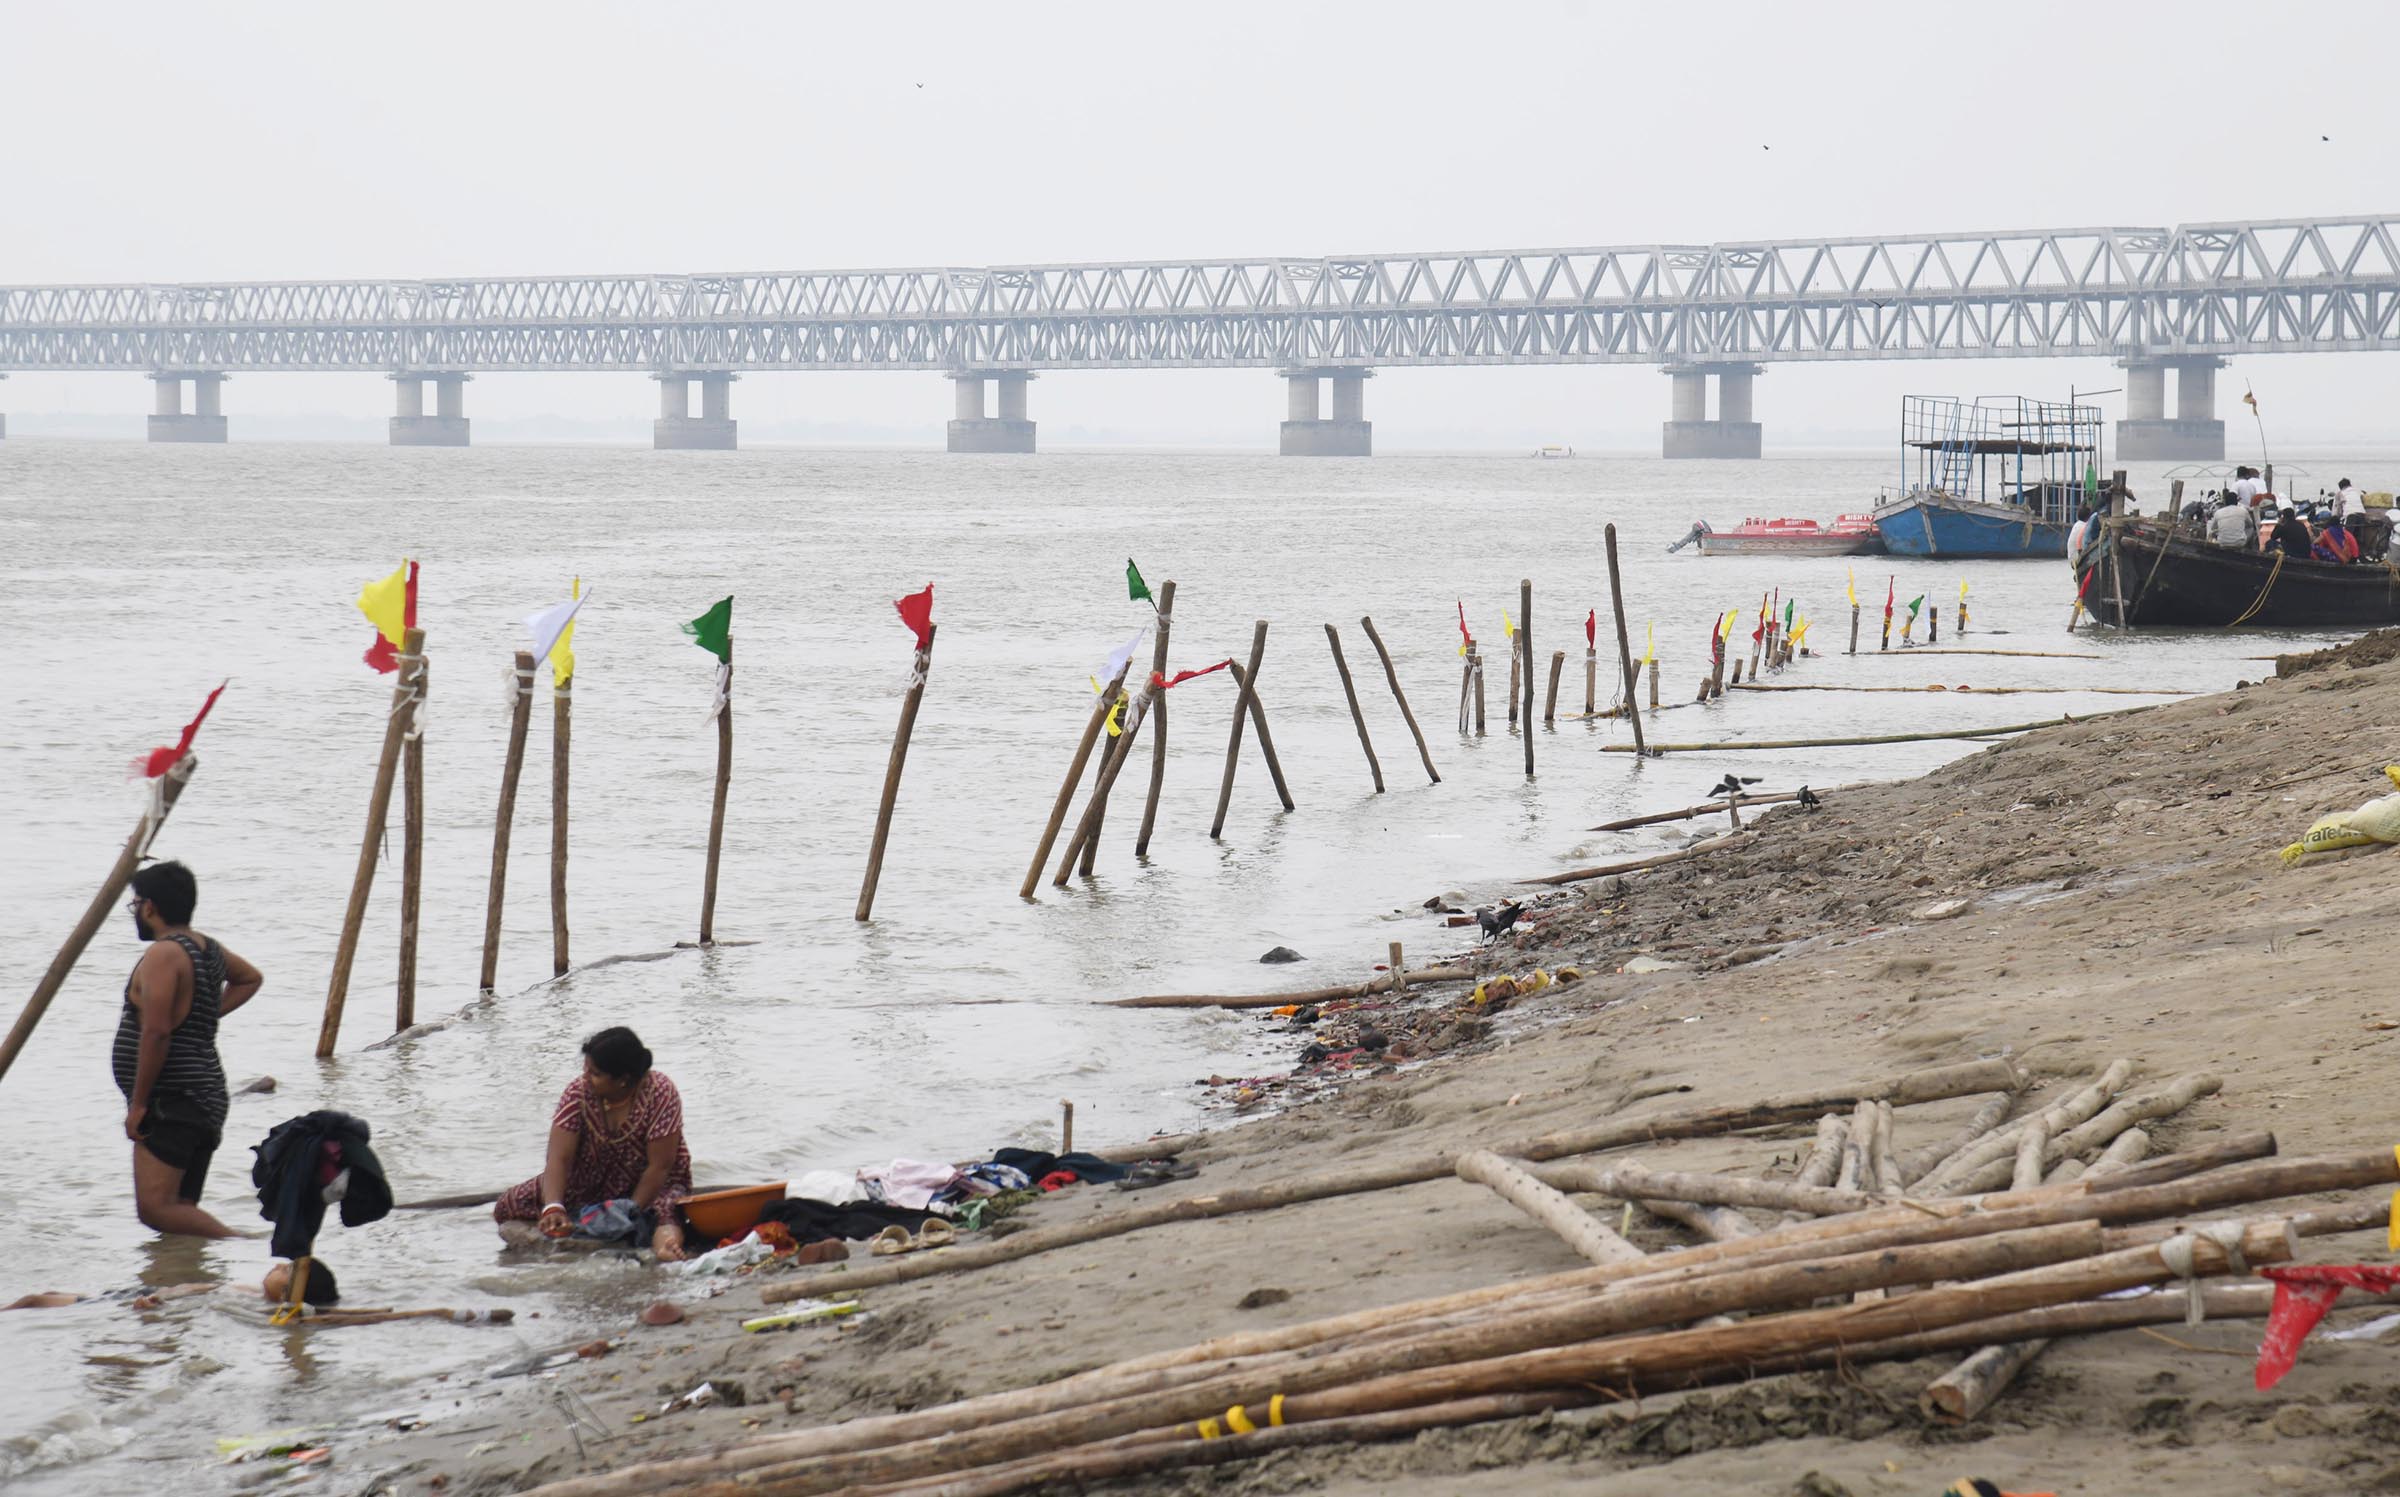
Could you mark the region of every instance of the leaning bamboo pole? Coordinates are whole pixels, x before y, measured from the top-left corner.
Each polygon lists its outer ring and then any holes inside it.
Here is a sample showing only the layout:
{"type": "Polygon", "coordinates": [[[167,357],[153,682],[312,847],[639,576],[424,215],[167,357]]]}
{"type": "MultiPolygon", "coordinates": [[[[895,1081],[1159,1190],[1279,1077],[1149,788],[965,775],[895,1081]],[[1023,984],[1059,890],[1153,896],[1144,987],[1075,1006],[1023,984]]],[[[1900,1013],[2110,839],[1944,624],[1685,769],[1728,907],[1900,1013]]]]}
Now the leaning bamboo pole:
{"type": "Polygon", "coordinates": [[[1612,521],[1603,529],[1613,610],[1624,682],[1627,716],[1633,731],[1633,751],[1638,757],[1644,755],[1644,730],[1639,712],[1634,708],[1636,683],[1624,610],[1623,593],[1618,562],[1615,527],[1612,521]]]}
{"type": "Polygon", "coordinates": [[[1233,711],[1225,763],[1222,773],[1220,791],[1209,834],[1212,839],[1221,838],[1237,773],[1242,737],[1249,719],[1248,708],[1258,670],[1263,660],[1269,624],[1267,620],[1255,620],[1248,669],[1237,675],[1237,697],[1233,711]]]}
{"type": "MultiPolygon", "coordinates": [[[[1135,847],[1136,858],[1147,855],[1163,790],[1167,750],[1167,698],[1162,690],[1153,700],[1150,710],[1153,716],[1151,773],[1135,847]]],[[[1168,662],[1169,642],[1176,583],[1171,578],[1162,584],[1154,601],[1156,620],[1152,675],[1163,681],[1168,662]]]]}
{"type": "Polygon", "coordinates": [[[397,950],[394,1034],[415,1024],[417,965],[424,855],[424,704],[429,685],[428,664],[420,653],[412,663],[404,662],[401,674],[413,693],[402,748],[401,790],[402,806],[402,869],[397,950]]]}
{"type": "Polygon", "coordinates": [[[52,960],[0,1046],[0,1079],[5,1077],[89,943],[112,913],[119,897],[197,768],[197,757],[188,750],[161,775],[153,791],[155,798],[119,853],[105,881],[52,960]]]}
{"type": "Polygon", "coordinates": [[[495,822],[491,867],[488,882],[485,930],[479,990],[488,993],[495,989],[504,903],[508,854],[513,828],[513,815],[529,726],[535,667],[534,657],[527,651],[516,651],[513,664],[510,725],[495,822]]]}
{"type": "Polygon", "coordinates": [[[345,1008],[350,976],[376,870],[408,720],[409,688],[406,668],[411,657],[421,657],[424,646],[424,630],[405,629],[399,654],[403,672],[396,682],[370,798],[366,828],[333,963],[316,1052],[320,1060],[332,1055],[345,1008]]]}
{"type": "Polygon", "coordinates": [[[1380,637],[1370,616],[1361,616],[1361,625],[1376,650],[1397,703],[1418,749],[1430,782],[1439,784],[1440,778],[1431,759],[1425,740],[1400,685],[1390,654],[1380,637]]]}
{"type": "MultiPolygon", "coordinates": [[[[1424,1182],[1453,1174],[1456,1155],[1441,1153],[1365,1169],[1353,1169],[1127,1209],[1060,1226],[1029,1229],[994,1242],[918,1255],[765,1288],[769,1301],[799,1298],[828,1286],[849,1289],[910,1280],[948,1271],[982,1267],[1157,1225],[1234,1214],[1424,1182]]],[[[1693,1108],[1545,1135],[1496,1150],[1513,1158],[1542,1161],[1666,1138],[1699,1137],[1812,1119],[1830,1106],[1854,1104],[1860,1096],[1874,1095],[1903,1105],[2014,1086],[2017,1074],[2005,1059],[1964,1063],[1823,1091],[1750,1103],[1693,1108]]]]}
{"type": "Polygon", "coordinates": [[[1565,661],[1565,651],[1554,651],[1552,656],[1544,705],[1543,721],[1546,726],[1556,722],[1558,689],[1565,661]]]}
{"type": "Polygon", "coordinates": [[[1163,687],[1154,681],[1136,698],[1119,735],[1103,753],[1095,782],[1076,830],[1062,853],[1051,880],[1054,887],[1064,887],[1077,865],[1078,858],[1095,844],[1111,789],[1131,756],[1144,715],[1163,687]]]}
{"type": "Polygon", "coordinates": [[[1325,628],[1334,662],[1341,682],[1348,707],[1365,756],[1369,765],[1375,793],[1384,793],[1385,786],[1379,763],[1360,706],[1352,677],[1345,660],[1336,626],[1327,622],[1325,628]]]}
{"type": "Polygon", "coordinates": [[[1254,682],[1245,675],[1244,669],[1237,661],[1230,668],[1238,684],[1245,686],[1248,712],[1261,754],[1267,765],[1271,781],[1283,809],[1289,811],[1294,809],[1294,803],[1283,774],[1263,705],[1263,699],[1254,682]]]}
{"type": "Polygon", "coordinates": [[[863,923],[870,919],[911,737],[927,682],[931,652],[938,626],[927,622],[923,641],[916,650],[894,737],[861,890],[853,918],[863,923]]]}
{"type": "Polygon", "coordinates": [[[1095,742],[1122,691],[1123,683],[1131,667],[1131,658],[1101,692],[1091,711],[1071,764],[1065,776],[1033,858],[1019,891],[1020,898],[1032,898],[1042,871],[1069,809],[1095,742]]]}

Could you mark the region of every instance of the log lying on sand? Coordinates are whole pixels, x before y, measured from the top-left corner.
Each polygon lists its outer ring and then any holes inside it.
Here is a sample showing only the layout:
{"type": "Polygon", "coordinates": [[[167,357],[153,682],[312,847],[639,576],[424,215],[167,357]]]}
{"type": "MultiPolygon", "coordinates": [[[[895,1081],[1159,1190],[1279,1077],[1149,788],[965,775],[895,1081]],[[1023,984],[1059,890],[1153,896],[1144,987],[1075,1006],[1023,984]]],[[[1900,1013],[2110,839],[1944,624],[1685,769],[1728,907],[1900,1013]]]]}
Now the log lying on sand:
{"type": "MultiPolygon", "coordinates": [[[[995,1242],[902,1257],[859,1268],[845,1266],[763,1289],[769,1303],[812,1296],[828,1288],[858,1289],[995,1264],[1167,1223],[1207,1218],[1437,1180],[1454,1173],[1456,1153],[1442,1153],[1370,1169],[1354,1169],[1103,1213],[1077,1223],[1029,1229],[995,1242]]],[[[1670,1138],[1704,1137],[1807,1120],[1831,1106],[1851,1105],[1863,1094],[1905,1105],[2013,1086],[2019,1078],[2008,1060],[1994,1059],[1938,1068],[1820,1092],[1751,1103],[1680,1109],[1545,1135],[1494,1151],[1513,1158],[1544,1161],[1670,1138]]]]}
{"type": "MultiPolygon", "coordinates": [[[[1106,1006],[1129,1008],[1193,1008],[1214,1007],[1236,1009],[1272,1008],[1292,1004],[1311,1004],[1359,998],[1393,989],[1394,975],[1388,973],[1362,982],[1302,991],[1252,995],[1156,995],[1107,1001],[1106,1006]]],[[[1437,967],[1408,971],[1405,981],[1412,985],[1440,982],[1472,980],[1476,973],[1469,967],[1437,967]]]]}
{"type": "Polygon", "coordinates": [[[1801,1211],[1817,1217],[1864,1211],[1888,1204],[1871,1193],[1750,1178],[1677,1172],[1653,1172],[1631,1164],[1613,1166],[1585,1163],[1536,1165],[1530,1173],[1539,1181],[1558,1190],[1601,1195],[1621,1200],[1665,1199],[1715,1205],[1801,1211]]]}
{"type": "Polygon", "coordinates": [[[1641,1250],[1520,1165],[1488,1151],[1474,1151],[1459,1157],[1454,1169],[1461,1179],[1486,1186],[1546,1227],[1586,1260],[1598,1264],[1640,1261],[1645,1256],[1641,1250]]]}
{"type": "Polygon", "coordinates": [[[1748,833],[1736,832],[1699,842],[1685,848],[1657,855],[1525,879],[1519,882],[1555,886],[1660,866],[1681,861],[1732,846],[1744,840],[1748,833]]]}
{"type": "MultiPolygon", "coordinates": [[[[2045,1170],[2100,1147],[2140,1122],[2170,1116],[2197,1100],[2222,1088],[2218,1077],[2203,1073],[2182,1077],[2170,1085],[2113,1104],[2097,1116],[2045,1140],[2037,1167],[2045,1170]]],[[[1987,1163],[1963,1176],[1953,1176],[1952,1193],[1971,1194],[2008,1184],[2012,1179],[2011,1161],[2005,1158],[1987,1163]]],[[[2026,1134],[2019,1133],[2018,1143],[2021,1150],[2026,1134]]],[[[2043,1126],[2047,1119],[2036,1119],[2035,1126],[2043,1126]]]]}
{"type": "Polygon", "coordinates": [[[2014,1093],[2001,1092],[1988,1097],[1956,1135],[1941,1142],[1901,1154],[1901,1172],[1904,1186],[1913,1186],[1940,1163],[1961,1152],[2001,1125],[2015,1100],[2014,1093]]]}
{"type": "Polygon", "coordinates": [[[2036,1112],[1994,1128],[1969,1142],[1926,1171],[1914,1184],[1922,1193],[1933,1195],[1953,1193],[1953,1187],[1987,1163],[2014,1155],[2017,1137],[2038,1120],[2050,1133],[2063,1133],[2097,1114],[2131,1077],[2133,1068],[2131,1061],[2120,1058],[2112,1061],[2099,1078],[2036,1112]]]}
{"type": "Polygon", "coordinates": [[[1855,685],[1744,683],[1734,688],[1745,692],[1820,691],[1859,693],[1906,693],[1935,694],[1952,693],[1977,696],[2011,694],[2113,694],[2171,696],[2187,696],[2200,693],[2186,689],[2144,688],[2101,686],[2042,686],[1980,687],[1968,685],[1884,686],[1859,686],[1855,685]]]}
{"type": "MultiPolygon", "coordinates": [[[[1488,1308],[1504,1304],[1517,1312],[1546,1301],[1589,1305],[1604,1284],[1610,1300],[1643,1282],[1658,1286],[1752,1267],[2012,1231],[2066,1220],[2109,1223],[2102,1243],[2111,1250],[2160,1241],[2161,1229],[2121,1225],[2178,1218],[2235,1204],[2400,1182],[2400,1168],[2388,1148],[2212,1169],[2240,1152],[2214,1148],[2150,1161],[2116,1178],[1974,1200],[1900,1205],[1655,1256],[1642,1263],[1589,1268],[1235,1336],[1153,1354],[1054,1381],[910,1413],[864,1417],[840,1425],[751,1438],[707,1456],[653,1462],[543,1487],[545,1497],[616,1497],[683,1489],[809,1456],[875,1449],[1062,1410],[1083,1410],[1133,1392],[1176,1386],[1186,1367],[1237,1365],[1277,1387],[1278,1353],[1352,1345],[1362,1333],[1389,1333],[1451,1317],[1489,1323],[1488,1308]]],[[[2343,1230],[2380,1223],[2380,1201],[2298,1214],[2292,1223],[2302,1230],[2343,1230]]],[[[1914,1295],[1885,1304],[1845,1307],[1844,1314],[1882,1313],[1926,1299],[1914,1295]]],[[[1979,1327],[1947,1345],[1961,1350],[2000,1338],[1979,1327]]],[[[1684,1386],[1688,1379],[1664,1378],[1660,1386],[1684,1386]]],[[[1850,1357],[1858,1355],[1856,1340],[1844,1335],[1850,1357]]]]}
{"type": "MultiPolygon", "coordinates": [[[[1790,740],[1725,740],[1709,742],[1658,744],[1649,747],[1651,755],[1669,752],[1719,752],[1879,745],[1992,737],[2089,722],[2153,709],[2144,707],[2084,716],[2065,715],[2060,718],[2000,726],[1913,733],[1790,740]]],[[[1632,753],[1631,745],[1607,744],[1600,747],[1603,753],[1632,753]]]]}
{"type": "Polygon", "coordinates": [[[1731,797],[1680,809],[1624,818],[1592,827],[1587,830],[1598,832],[1613,832],[1726,812],[1728,805],[1739,808],[1792,802],[1798,800],[1798,792],[1731,797]]]}

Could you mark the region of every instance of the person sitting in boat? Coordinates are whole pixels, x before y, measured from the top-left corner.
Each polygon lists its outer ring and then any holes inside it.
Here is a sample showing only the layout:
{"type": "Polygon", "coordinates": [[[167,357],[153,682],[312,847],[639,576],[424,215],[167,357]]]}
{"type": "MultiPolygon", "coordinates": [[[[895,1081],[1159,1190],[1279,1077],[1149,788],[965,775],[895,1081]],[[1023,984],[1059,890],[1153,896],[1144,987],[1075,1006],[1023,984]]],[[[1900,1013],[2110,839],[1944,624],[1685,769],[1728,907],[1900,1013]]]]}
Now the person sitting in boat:
{"type": "Polygon", "coordinates": [[[2209,538],[2215,546],[2237,549],[2255,549],[2258,534],[2255,514],[2237,492],[2229,490],[2220,496],[2220,504],[2209,520],[2209,538]]]}
{"type": "Polygon", "coordinates": [[[2313,560],[2346,564],[2358,562],[2360,554],[2358,543],[2351,534],[2342,516],[2337,513],[2329,519],[2317,538],[2310,554],[2313,560]]]}
{"type": "Polygon", "coordinates": [[[501,1194],[493,1210],[503,1236],[515,1244],[571,1236],[589,1207],[598,1221],[615,1215],[605,1209],[614,1203],[629,1202],[635,1247],[649,1246],[663,1262],[685,1257],[679,1204],[692,1190],[691,1157],[683,1135],[683,1115],[676,1085],[652,1067],[652,1055],[630,1028],[616,1026],[596,1032],[582,1044],[583,1072],[564,1089],[550,1122],[545,1163],[541,1174],[501,1194]]]}
{"type": "Polygon", "coordinates": [[[2299,516],[2293,506],[2285,505],[2279,511],[2279,518],[2271,533],[2268,549],[2276,550],[2293,559],[2307,559],[2316,543],[2307,524],[2299,516]]]}

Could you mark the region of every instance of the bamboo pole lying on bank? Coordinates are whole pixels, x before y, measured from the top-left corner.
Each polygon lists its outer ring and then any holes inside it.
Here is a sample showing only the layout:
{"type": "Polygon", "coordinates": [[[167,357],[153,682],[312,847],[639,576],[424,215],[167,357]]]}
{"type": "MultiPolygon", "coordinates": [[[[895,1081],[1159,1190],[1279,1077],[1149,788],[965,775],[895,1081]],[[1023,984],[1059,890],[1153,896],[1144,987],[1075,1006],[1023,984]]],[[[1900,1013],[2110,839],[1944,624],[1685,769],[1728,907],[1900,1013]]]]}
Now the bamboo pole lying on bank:
{"type": "MultiPolygon", "coordinates": [[[[1721,799],[1701,805],[1625,818],[1591,827],[1590,831],[1606,832],[1628,830],[1644,826],[1722,813],[1727,809],[1729,799],[1721,799]]],[[[1798,800],[1798,792],[1746,795],[1730,798],[1730,803],[1738,807],[1786,803],[1798,800]]]]}
{"type": "Polygon", "coordinates": [[[510,728],[496,815],[491,868],[488,882],[485,932],[479,990],[487,993],[494,990],[502,924],[508,853],[513,827],[513,813],[529,727],[535,663],[529,651],[516,651],[513,663],[510,728]]]}
{"type": "Polygon", "coordinates": [[[2016,1137],[2036,1124],[2053,1133],[2062,1133],[2098,1114],[2132,1077],[2132,1061],[2118,1056],[2093,1081],[2050,1101],[2039,1111],[1979,1135],[1928,1168],[1916,1183],[1926,1195],[1959,1193],[1953,1188],[1985,1165],[2014,1155],[2016,1137]]]}
{"type": "MultiPolygon", "coordinates": [[[[1877,745],[1991,737],[2073,725],[2150,709],[2135,708],[2084,717],[2071,716],[2002,726],[1919,733],[1794,740],[1731,740],[1701,743],[1662,744],[1652,747],[1652,753],[1768,750],[1877,745]]],[[[1640,752],[1635,746],[1611,744],[1601,746],[1603,752],[1640,752]]]]}
{"type": "Polygon", "coordinates": [[[115,904],[197,768],[197,756],[188,750],[161,775],[153,793],[156,798],[126,842],[101,887],[48,966],[0,1047],[0,1079],[5,1077],[101,925],[115,912],[115,904]]]}
{"type": "Polygon", "coordinates": [[[2015,1100],[2013,1092],[1998,1092],[1987,1098],[1959,1131],[1949,1138],[1902,1154],[1899,1161],[1904,1186],[1913,1186],[1938,1165],[1969,1147],[2002,1124],[2015,1100]]]}
{"type": "Polygon", "coordinates": [[[1371,616],[1361,616],[1360,625],[1375,648],[1394,696],[1419,752],[1430,782],[1439,783],[1440,777],[1431,759],[1425,740],[1401,687],[1390,655],[1374,625],[1371,616]]]}
{"type": "MultiPolygon", "coordinates": [[[[1638,1277],[1655,1283],[1730,1270],[1730,1265],[1794,1262],[2072,1220],[2145,1221],[2318,1190],[2385,1184],[2400,1177],[2388,1149],[2276,1162],[2100,1194],[2083,1183],[2003,1198],[1882,1208],[1859,1221],[1840,1218],[1664,1254],[1633,1264],[1586,1268],[1271,1330],[1247,1332],[1132,1359],[1037,1386],[1000,1392],[920,1412],[866,1417],[833,1427],[758,1437],[714,1456],[655,1462],[542,1488],[547,1497],[610,1497],[672,1489],[809,1455],[872,1448],[1060,1409],[1077,1409],[1126,1392],[1170,1386],[1174,1369],[1241,1358],[1260,1368],[1274,1352],[1339,1345],[1344,1339],[1455,1315],[1482,1315],[1483,1307],[1548,1294],[1589,1301],[1595,1288],[1638,1277]]],[[[2304,1232],[2349,1230],[2381,1223],[2380,1201],[2293,1216],[2292,1225],[2304,1232]]],[[[2144,1171],[2206,1169],[2209,1150],[2156,1161],[2144,1171]]],[[[1918,1350],[1973,1347],[1994,1338],[1985,1322],[1952,1342],[1921,1345],[1918,1350]]],[[[2132,1246],[2132,1232],[2107,1232],[2104,1247],[2132,1246]]],[[[2142,1241],[2155,1242],[2163,1229],[2142,1228],[2142,1241]]],[[[1765,1364],[1783,1371],[1796,1364],[1786,1360],[1765,1364]]]]}
{"type": "Polygon", "coordinates": [[[399,655],[402,670],[396,682],[370,798],[366,828],[333,963],[316,1052],[320,1060],[333,1054],[346,1003],[350,976],[379,857],[408,718],[408,661],[423,654],[424,630],[405,629],[399,655]]]}
{"type": "Polygon", "coordinates": [[[939,625],[927,622],[923,643],[914,652],[911,675],[906,689],[888,763],[867,865],[853,919],[861,923],[870,919],[913,728],[927,683],[932,645],[939,625]]]}
{"type": "MultiPolygon", "coordinates": [[[[1555,886],[1656,867],[1693,858],[1734,845],[1750,834],[1746,833],[1728,833],[1667,853],[1519,880],[1524,883],[1555,886]]],[[[1607,745],[1603,748],[1614,749],[1617,745],[1607,745]]]]}
{"type": "MultiPolygon", "coordinates": [[[[1367,1169],[1354,1169],[1117,1211],[1072,1224],[1030,1229],[1000,1240],[841,1271],[837,1282],[823,1273],[762,1291],[772,1301],[799,1298],[825,1287],[854,1289],[994,1264],[1170,1222],[1246,1212],[1446,1178],[1454,1172],[1455,1154],[1443,1153],[1367,1169]]],[[[1828,1107],[1853,1105],[1860,1095],[1875,1095],[1903,1105],[2014,1086],[2017,1074],[2007,1061],[1994,1059],[1942,1067],[1835,1089],[1750,1103],[1691,1108],[1544,1135],[1495,1150],[1513,1158],[1537,1162],[1660,1139],[1710,1136],[1814,1118],[1828,1107]]]]}
{"type": "MultiPolygon", "coordinates": [[[[1104,1006],[1127,1008],[1204,1008],[1252,1009],[1324,1003],[1365,997],[1394,988],[1392,974],[1388,973],[1361,982],[1293,992],[1251,995],[1157,995],[1105,1001],[1104,1006]]],[[[1439,966],[1406,972],[1403,986],[1470,980],[1476,975],[1472,967],[1439,966]]]]}
{"type": "Polygon", "coordinates": [[[1817,691],[1855,693],[1948,693],[1977,695],[2040,694],[2114,694],[2156,696],[2189,696],[2203,693],[2185,689],[2121,687],[2115,686],[2039,686],[1981,687],[1968,685],[1882,686],[1840,685],[1824,683],[1745,683],[1734,688],[1742,691],[1775,692],[1817,691]]]}
{"type": "Polygon", "coordinates": [[[1592,1263],[1602,1264],[1641,1261],[1645,1253],[1526,1168],[1493,1152],[1479,1150],[1462,1155],[1453,1167],[1460,1179],[1486,1186],[1559,1237],[1571,1249],[1592,1263]]]}
{"type": "MultiPolygon", "coordinates": [[[[1155,696],[1150,710],[1153,717],[1151,773],[1135,849],[1137,858],[1147,855],[1162,794],[1167,752],[1167,697],[1163,690],[1155,696]]],[[[1163,681],[1168,662],[1169,638],[1176,583],[1171,578],[1163,583],[1154,601],[1156,624],[1152,674],[1163,681]]]]}

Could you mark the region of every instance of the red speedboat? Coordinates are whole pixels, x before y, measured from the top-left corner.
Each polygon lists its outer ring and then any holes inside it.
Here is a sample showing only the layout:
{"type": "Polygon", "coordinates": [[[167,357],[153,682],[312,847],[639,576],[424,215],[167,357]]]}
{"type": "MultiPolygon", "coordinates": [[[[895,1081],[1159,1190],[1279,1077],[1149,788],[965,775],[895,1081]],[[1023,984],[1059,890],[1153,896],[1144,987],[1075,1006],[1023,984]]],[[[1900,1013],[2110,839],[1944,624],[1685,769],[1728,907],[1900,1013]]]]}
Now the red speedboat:
{"type": "Polygon", "coordinates": [[[1806,518],[1749,518],[1736,528],[1718,532],[1701,522],[1695,526],[1695,535],[1701,555],[1845,556],[1875,554],[1884,549],[1878,527],[1870,514],[1843,514],[1827,526],[1806,518]]]}

